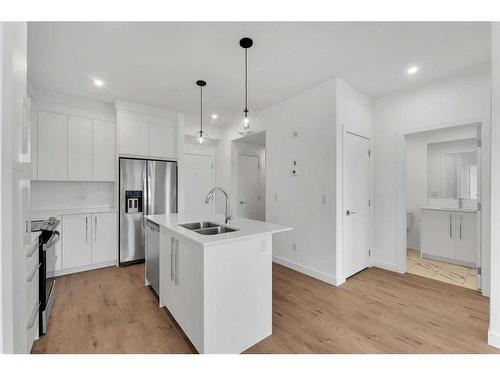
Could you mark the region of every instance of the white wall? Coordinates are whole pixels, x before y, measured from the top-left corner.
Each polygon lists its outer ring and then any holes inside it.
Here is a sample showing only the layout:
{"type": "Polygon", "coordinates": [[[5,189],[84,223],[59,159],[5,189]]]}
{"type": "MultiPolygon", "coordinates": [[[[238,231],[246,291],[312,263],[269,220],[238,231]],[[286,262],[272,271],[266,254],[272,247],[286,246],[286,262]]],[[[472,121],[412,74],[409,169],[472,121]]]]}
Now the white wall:
{"type": "Polygon", "coordinates": [[[500,210],[498,209],[500,206],[500,23],[494,22],[492,25],[492,103],[491,113],[492,125],[491,140],[492,148],[491,171],[491,211],[491,274],[490,323],[488,335],[488,343],[499,348],[500,348],[500,210]]]}
{"type": "MultiPolygon", "coordinates": [[[[480,66],[469,70],[455,74],[416,89],[386,96],[374,100],[374,138],[375,144],[374,167],[374,230],[374,255],[373,264],[384,268],[403,272],[405,259],[404,250],[405,245],[406,223],[404,177],[404,135],[413,132],[481,122],[482,124],[483,153],[482,170],[489,171],[490,135],[490,75],[489,66],[480,66]]],[[[484,250],[489,249],[489,186],[488,173],[483,173],[482,180],[483,215],[482,240],[484,250]]],[[[488,293],[489,286],[487,269],[483,269],[484,291],[488,293]]],[[[486,265],[489,264],[489,255],[487,251],[482,255],[486,265]]]]}
{"type": "MultiPolygon", "coordinates": [[[[447,141],[476,138],[477,134],[477,128],[474,124],[449,128],[409,134],[406,138],[406,209],[413,213],[413,221],[411,229],[407,233],[407,247],[410,248],[420,250],[420,241],[421,207],[429,206],[433,206],[433,200],[428,200],[428,144],[447,141]]],[[[468,141],[472,144],[467,148],[474,150],[476,145],[475,141],[468,141]]]]}

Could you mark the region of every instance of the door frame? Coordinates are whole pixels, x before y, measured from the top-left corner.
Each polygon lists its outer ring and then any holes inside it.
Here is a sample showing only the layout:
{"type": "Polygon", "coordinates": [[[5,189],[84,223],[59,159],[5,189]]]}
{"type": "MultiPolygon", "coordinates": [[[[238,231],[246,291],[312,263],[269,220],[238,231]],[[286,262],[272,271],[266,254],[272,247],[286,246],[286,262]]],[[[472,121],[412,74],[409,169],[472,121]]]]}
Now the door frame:
{"type": "Polygon", "coordinates": [[[439,124],[435,126],[423,126],[410,131],[402,132],[397,133],[396,145],[397,179],[396,183],[397,195],[397,209],[396,214],[399,219],[396,220],[395,227],[396,263],[394,271],[403,274],[407,272],[406,265],[406,243],[407,239],[406,226],[406,202],[407,198],[406,187],[406,136],[427,131],[432,131],[468,125],[477,125],[482,145],[479,149],[481,163],[478,169],[479,180],[478,201],[481,205],[481,210],[477,212],[478,221],[480,226],[477,236],[477,245],[479,250],[482,273],[481,278],[482,287],[481,292],[484,296],[489,296],[489,290],[490,270],[488,262],[489,256],[489,251],[484,244],[485,237],[490,234],[486,233],[485,224],[485,218],[489,213],[489,192],[486,178],[488,177],[483,171],[488,169],[489,162],[487,155],[486,145],[490,138],[489,133],[489,128],[486,121],[480,120],[460,123],[439,124]]]}
{"type": "MultiPolygon", "coordinates": [[[[197,148],[195,147],[190,148],[184,150],[183,160],[185,164],[185,155],[189,155],[209,157],[212,159],[212,184],[214,188],[216,185],[216,167],[215,152],[212,148],[202,147],[197,148]]],[[[215,200],[216,199],[212,198],[211,203],[211,212],[215,214],[215,200]]]]}
{"type": "MultiPolygon", "coordinates": [[[[236,212],[236,216],[240,216],[239,211],[239,200],[240,202],[239,195],[240,193],[238,188],[239,184],[238,185],[239,177],[239,162],[242,155],[244,156],[253,157],[257,158],[258,164],[259,165],[257,173],[258,177],[258,185],[257,183],[259,195],[260,197],[262,190],[262,184],[260,174],[260,163],[261,165],[260,155],[250,152],[246,152],[237,150],[235,170],[236,180],[236,205],[237,203],[236,212]]],[[[265,211],[264,213],[264,218],[265,216],[265,211]]]]}
{"type": "Polygon", "coordinates": [[[338,286],[346,282],[344,262],[345,257],[344,253],[346,250],[344,246],[344,232],[346,228],[344,224],[346,208],[344,205],[344,155],[345,135],[348,134],[363,138],[369,141],[370,158],[369,167],[370,179],[369,191],[370,203],[369,221],[370,225],[369,242],[370,250],[368,267],[372,267],[373,263],[373,254],[374,236],[373,225],[374,215],[373,204],[374,200],[373,175],[373,162],[374,158],[373,141],[372,137],[358,133],[354,131],[346,129],[343,123],[341,125],[340,134],[337,130],[337,161],[336,166],[337,170],[336,197],[337,206],[336,213],[336,270],[335,285],[338,286]]]}

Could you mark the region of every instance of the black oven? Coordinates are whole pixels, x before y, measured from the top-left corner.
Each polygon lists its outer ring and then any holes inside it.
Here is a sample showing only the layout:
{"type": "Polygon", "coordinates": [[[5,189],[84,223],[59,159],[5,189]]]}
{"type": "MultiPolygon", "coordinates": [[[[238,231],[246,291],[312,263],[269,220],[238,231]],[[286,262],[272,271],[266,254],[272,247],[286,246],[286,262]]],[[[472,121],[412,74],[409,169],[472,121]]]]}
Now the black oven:
{"type": "Polygon", "coordinates": [[[60,233],[54,229],[59,225],[59,220],[52,217],[46,220],[31,221],[31,228],[32,232],[40,231],[41,233],[39,239],[39,253],[40,269],[39,290],[40,312],[39,317],[40,321],[39,328],[39,334],[44,335],[47,330],[48,323],[55,297],[55,279],[47,277],[47,261],[54,261],[53,257],[46,256],[60,239],[60,233]]]}

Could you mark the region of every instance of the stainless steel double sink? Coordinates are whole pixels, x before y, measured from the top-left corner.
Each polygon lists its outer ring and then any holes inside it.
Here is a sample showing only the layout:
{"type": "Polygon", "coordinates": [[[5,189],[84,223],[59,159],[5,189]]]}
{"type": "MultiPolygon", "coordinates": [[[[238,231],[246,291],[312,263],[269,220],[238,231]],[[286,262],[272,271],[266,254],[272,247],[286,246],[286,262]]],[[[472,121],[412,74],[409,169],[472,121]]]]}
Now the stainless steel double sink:
{"type": "Polygon", "coordinates": [[[197,222],[182,224],[178,225],[182,227],[192,231],[199,234],[206,235],[213,235],[233,232],[239,230],[215,223],[200,221],[201,222],[197,222]]]}

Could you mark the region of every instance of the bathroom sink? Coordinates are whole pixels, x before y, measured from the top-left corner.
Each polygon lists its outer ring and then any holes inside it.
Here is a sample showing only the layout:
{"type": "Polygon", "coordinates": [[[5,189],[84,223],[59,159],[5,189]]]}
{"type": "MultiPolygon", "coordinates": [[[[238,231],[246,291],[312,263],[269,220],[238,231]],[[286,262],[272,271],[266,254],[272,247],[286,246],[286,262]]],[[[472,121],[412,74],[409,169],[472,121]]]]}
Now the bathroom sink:
{"type": "Polygon", "coordinates": [[[202,222],[197,222],[182,224],[180,224],[178,225],[187,229],[195,231],[201,229],[216,227],[218,227],[221,225],[214,223],[210,222],[206,222],[200,221],[202,222]]]}

